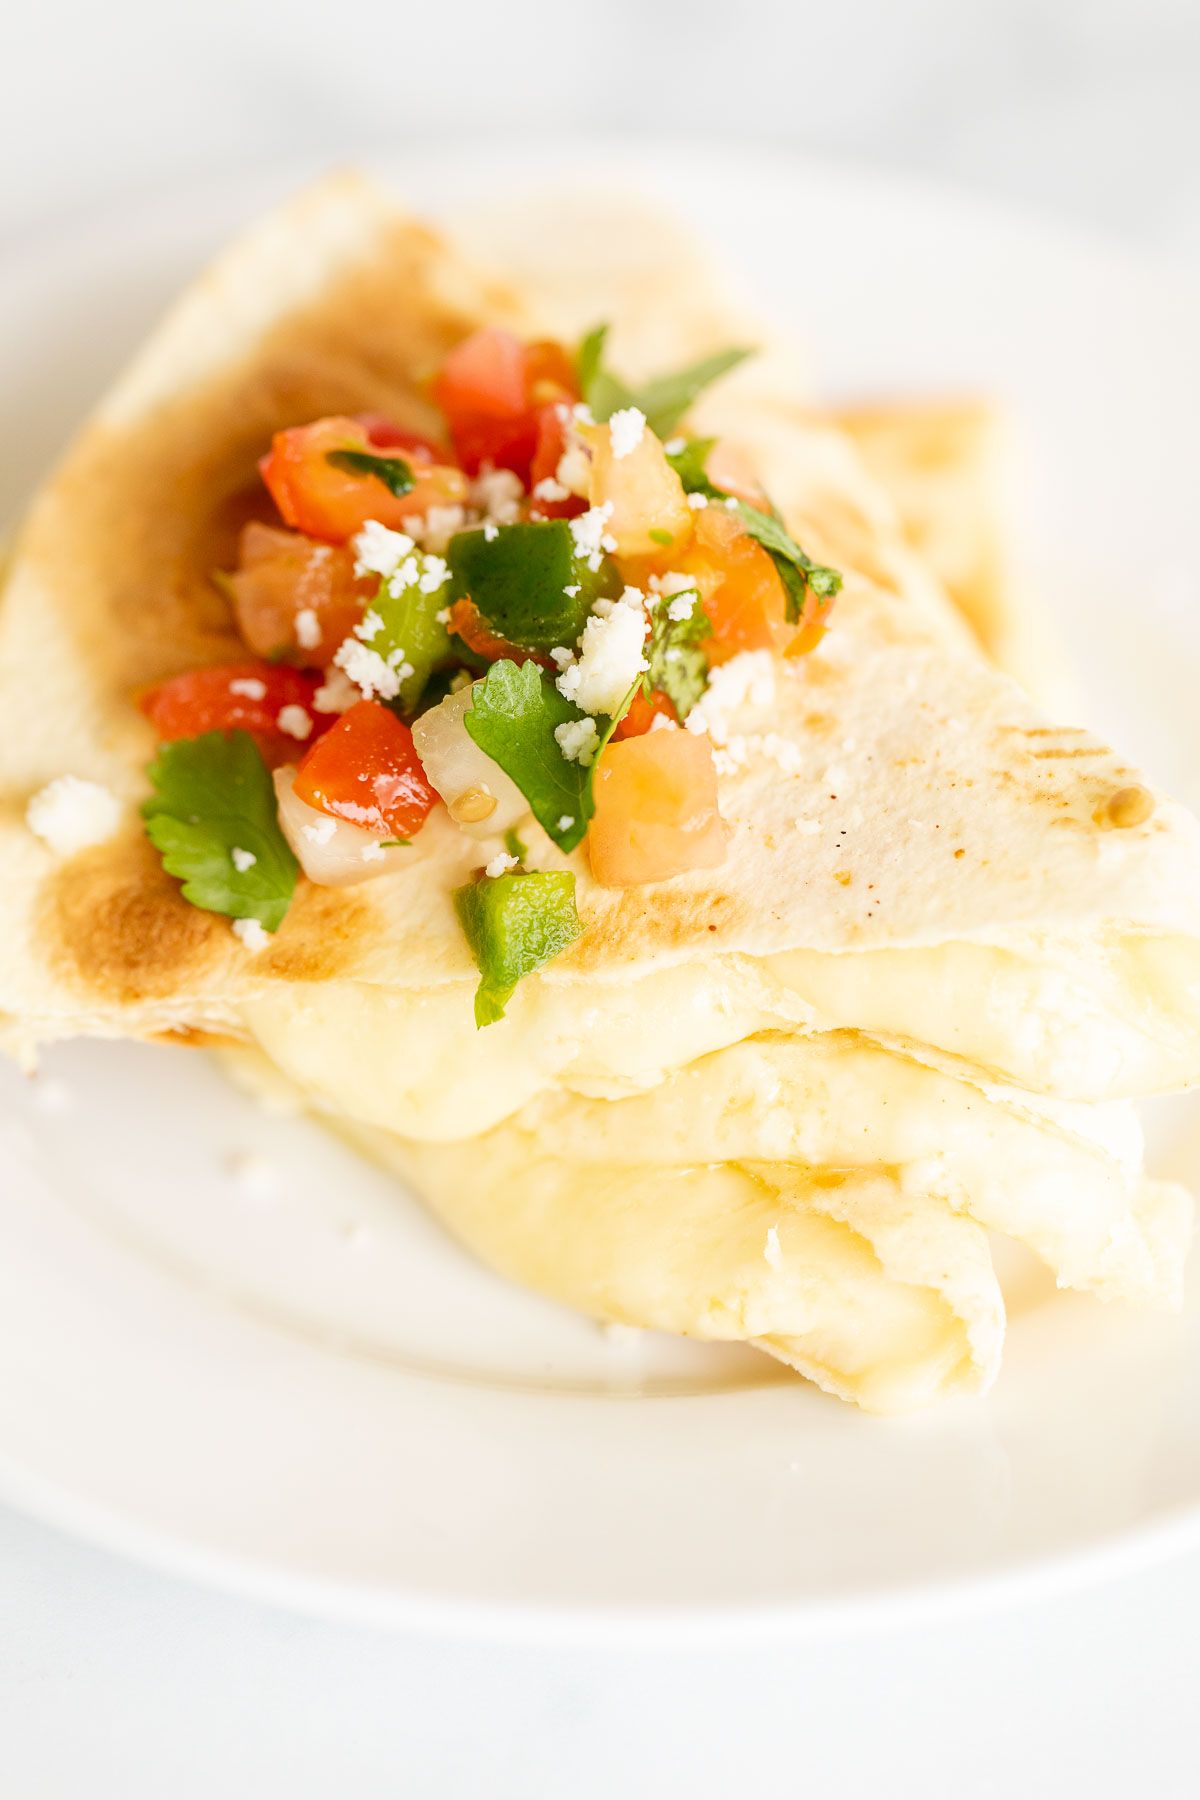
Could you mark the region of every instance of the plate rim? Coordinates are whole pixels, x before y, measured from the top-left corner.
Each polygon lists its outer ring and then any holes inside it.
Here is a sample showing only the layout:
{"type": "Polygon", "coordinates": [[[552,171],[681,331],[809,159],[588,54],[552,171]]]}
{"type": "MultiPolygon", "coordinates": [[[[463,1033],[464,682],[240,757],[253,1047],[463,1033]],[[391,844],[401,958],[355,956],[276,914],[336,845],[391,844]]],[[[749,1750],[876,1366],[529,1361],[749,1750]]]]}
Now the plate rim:
{"type": "MultiPolygon", "coordinates": [[[[527,1643],[625,1644],[632,1638],[655,1644],[765,1641],[846,1635],[944,1619],[1066,1592],[1152,1566],[1200,1544],[1200,1494],[1072,1548],[1028,1553],[981,1572],[890,1584],[874,1593],[745,1605],[704,1602],[640,1609],[618,1601],[611,1606],[465,1600],[455,1596],[437,1597],[281,1569],[162,1532],[24,1469],[0,1448],[0,1498],[55,1528],[166,1573],[309,1614],[379,1627],[527,1643]]],[[[789,149],[781,152],[739,144],[708,152],[748,168],[769,160],[776,175],[837,183],[877,195],[882,190],[969,216],[976,227],[994,222],[1052,239],[1060,253],[1097,258],[1185,295],[1194,286],[1182,272],[1094,229],[930,178],[789,149]]],[[[85,245],[112,231],[153,230],[166,217],[223,201],[273,188],[280,182],[298,185],[328,160],[310,156],[255,163],[242,178],[234,171],[161,186],[24,231],[0,250],[0,268],[21,278],[43,279],[46,264],[69,265],[85,245]]],[[[563,169],[578,155],[590,164],[619,146],[621,165],[680,156],[679,142],[664,136],[589,134],[570,141],[559,153],[563,169]]],[[[414,148],[364,148],[362,163],[391,178],[414,148]]],[[[479,151],[470,141],[455,154],[465,167],[479,151]]],[[[518,156],[533,154],[537,139],[515,142],[518,156]]]]}

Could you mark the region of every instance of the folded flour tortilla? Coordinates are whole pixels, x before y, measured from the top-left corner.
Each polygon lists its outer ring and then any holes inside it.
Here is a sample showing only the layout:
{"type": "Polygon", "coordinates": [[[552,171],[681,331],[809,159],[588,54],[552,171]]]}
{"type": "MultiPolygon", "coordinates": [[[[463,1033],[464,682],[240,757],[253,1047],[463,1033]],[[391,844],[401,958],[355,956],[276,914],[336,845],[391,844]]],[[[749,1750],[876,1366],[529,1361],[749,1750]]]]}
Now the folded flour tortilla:
{"type": "Polygon", "coordinates": [[[240,652],[226,605],[210,580],[261,498],[254,461],[273,430],[327,413],[382,412],[417,430],[433,425],[423,381],[455,341],[486,320],[534,333],[542,322],[529,298],[480,273],[364,184],[342,177],[308,192],[235,245],[180,303],[39,494],[18,547],[0,615],[0,688],[11,727],[0,749],[0,1035],[16,1055],[79,1032],[254,1046],[318,1108],[407,1175],[458,1235],[503,1270],[597,1316],[758,1343],[833,1391],[887,1410],[992,1379],[1004,1323],[986,1232],[999,1229],[1030,1245],[1071,1286],[1171,1303],[1177,1295],[1190,1213],[1185,1195],[1145,1183],[1125,1100],[1200,1079],[1200,827],[1162,794],[1142,824],[1118,830],[1108,802],[1143,776],[1086,732],[1049,726],[1018,687],[989,665],[844,432],[799,410],[782,370],[774,385],[740,372],[696,408],[696,427],[740,438],[810,552],[846,572],[834,628],[813,655],[778,673],[776,703],[735,712],[722,730],[721,809],[731,834],[724,864],[641,889],[605,890],[534,831],[528,866],[575,869],[584,937],[520,986],[505,1020],[478,1034],[470,1011],[476,973],[449,898],[480,860],[480,845],[434,814],[400,871],[350,890],[301,885],[279,935],[251,955],[220,918],[188,906],[142,835],[136,811],[154,738],[130,699],[141,684],[240,652]],[[58,862],[22,822],[29,794],[63,772],[106,782],[126,803],[126,824],[107,842],[58,862]]]}

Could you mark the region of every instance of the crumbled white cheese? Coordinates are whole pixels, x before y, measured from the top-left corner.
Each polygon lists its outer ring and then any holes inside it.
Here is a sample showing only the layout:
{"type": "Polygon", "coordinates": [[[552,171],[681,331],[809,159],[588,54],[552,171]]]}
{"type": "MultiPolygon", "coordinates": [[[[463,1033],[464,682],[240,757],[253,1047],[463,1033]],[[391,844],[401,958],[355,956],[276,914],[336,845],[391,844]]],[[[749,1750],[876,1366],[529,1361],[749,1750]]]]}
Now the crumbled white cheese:
{"type": "Polygon", "coordinates": [[[326,682],[315,691],[312,703],[314,711],[324,714],[343,713],[359,701],[362,696],[341,668],[333,666],[326,670],[326,682]]]}
{"type": "Polygon", "coordinates": [[[73,1103],[73,1094],[68,1084],[59,1078],[39,1073],[31,1084],[34,1103],[41,1112],[55,1117],[69,1110],[73,1103]]]}
{"type": "Polygon", "coordinates": [[[306,740],[312,733],[312,721],[306,709],[298,704],[289,704],[280,709],[276,722],[278,727],[283,733],[300,741],[306,740]]]}
{"type": "Polygon", "coordinates": [[[719,777],[726,778],[731,777],[747,764],[749,756],[749,742],[745,737],[736,736],[731,738],[722,746],[714,746],[712,753],[714,767],[719,777]]]}
{"type": "Polygon", "coordinates": [[[265,682],[256,677],[242,677],[229,680],[228,689],[231,694],[258,701],[265,698],[267,690],[265,682]]]}
{"type": "Polygon", "coordinates": [[[681,728],[676,721],[664,713],[656,713],[652,719],[649,728],[650,733],[662,731],[675,731],[681,728]]]}
{"type": "Polygon", "coordinates": [[[363,642],[370,643],[384,629],[384,621],[382,617],[374,608],[367,610],[362,618],[353,628],[354,635],[363,642]]]}
{"type": "Polygon", "coordinates": [[[495,540],[499,534],[498,527],[490,521],[483,525],[483,534],[485,541],[491,542],[495,540]]]}
{"type": "Polygon", "coordinates": [[[590,485],[591,463],[586,447],[576,439],[569,439],[557,465],[555,473],[558,483],[567,491],[578,496],[586,496],[590,485]]]}
{"type": "Polygon", "coordinates": [[[571,416],[577,423],[594,426],[595,420],[590,406],[584,402],[579,402],[574,404],[571,410],[571,416]]]}
{"type": "Polygon", "coordinates": [[[767,1229],[763,1252],[764,1258],[771,1268],[778,1270],[784,1266],[784,1259],[777,1228],[773,1226],[767,1229]]]}
{"type": "Polygon", "coordinates": [[[235,869],[240,873],[245,872],[256,864],[257,858],[255,854],[240,847],[234,846],[230,852],[231,860],[235,869]]]}
{"type": "Polygon", "coordinates": [[[619,603],[609,604],[602,613],[600,605],[586,623],[575,659],[558,674],[556,685],[564,697],[574,702],[584,713],[614,715],[637,675],[646,670],[644,597],[638,588],[626,587],[619,603]]]}
{"type": "Polygon", "coordinates": [[[472,502],[489,522],[499,525],[515,522],[518,516],[519,505],[524,493],[523,484],[513,472],[506,469],[487,469],[479,473],[472,485],[470,495],[472,502]]]}
{"type": "Polygon", "coordinates": [[[253,918],[232,919],[232,930],[248,950],[256,952],[269,946],[271,939],[270,935],[258,920],[253,918]]]}
{"type": "Polygon", "coordinates": [[[667,609],[668,618],[677,622],[692,618],[698,596],[695,590],[691,589],[680,593],[669,601],[667,609]]]}
{"type": "Polygon", "coordinates": [[[452,536],[463,528],[467,520],[466,511],[460,504],[431,505],[425,517],[422,534],[423,543],[427,551],[443,552],[452,536]]]}
{"type": "Polygon", "coordinates": [[[650,575],[648,585],[653,592],[665,597],[671,597],[684,592],[696,592],[695,577],[673,570],[659,575],[650,575]]]}
{"type": "Polygon", "coordinates": [[[501,852],[494,857],[487,863],[484,873],[489,878],[498,878],[518,866],[519,860],[516,856],[501,852]]]}
{"type": "Polygon", "coordinates": [[[311,824],[302,824],[301,831],[305,839],[318,846],[330,843],[337,828],[337,822],[334,817],[326,815],[318,818],[311,824]]]}
{"type": "Polygon", "coordinates": [[[555,828],[561,832],[565,832],[571,829],[575,823],[573,815],[560,815],[555,828]]]}
{"type": "Polygon", "coordinates": [[[317,614],[313,608],[302,608],[295,615],[294,626],[297,645],[301,648],[314,648],[320,643],[321,629],[317,614]]]}
{"type": "Polygon", "coordinates": [[[802,773],[805,763],[803,753],[794,742],[777,733],[771,732],[752,740],[755,748],[779,767],[784,773],[796,775],[802,773]]]}
{"type": "Polygon", "coordinates": [[[101,784],[71,775],[64,775],[54,779],[31,798],[26,809],[26,822],[30,830],[59,855],[65,856],[111,837],[120,823],[122,808],[118,797],[101,784]]]}
{"type": "Polygon", "coordinates": [[[566,669],[574,660],[575,653],[573,649],[562,646],[554,646],[549,652],[550,657],[560,671],[566,669]]]}
{"type": "Polygon", "coordinates": [[[646,427],[646,416],[635,406],[615,411],[610,417],[609,425],[613,461],[626,459],[642,442],[646,427]]]}
{"type": "Polygon", "coordinates": [[[676,456],[682,453],[686,448],[686,439],[680,435],[666,441],[663,447],[668,456],[676,456]]]}
{"type": "Polygon", "coordinates": [[[427,595],[437,592],[448,579],[449,571],[448,565],[442,557],[430,554],[423,557],[423,567],[417,584],[420,592],[427,595]]]}
{"type": "Polygon", "coordinates": [[[708,505],[708,498],[703,493],[693,492],[687,495],[687,503],[690,508],[694,510],[704,510],[708,505]]]}
{"type": "Polygon", "coordinates": [[[366,522],[352,542],[356,553],[355,574],[360,576],[372,573],[387,578],[394,574],[401,562],[412,553],[415,547],[414,540],[406,534],[389,529],[378,522],[372,520],[366,522]]]}
{"type": "Polygon", "coordinates": [[[578,596],[581,590],[581,584],[575,583],[564,587],[563,592],[567,597],[574,598],[578,596]]]}
{"type": "Polygon", "coordinates": [[[588,767],[594,759],[598,743],[598,732],[594,719],[589,717],[578,721],[569,720],[555,728],[554,735],[565,759],[569,761],[576,761],[583,767],[588,767]]]}
{"type": "Polygon", "coordinates": [[[256,1201],[268,1201],[278,1197],[279,1181],[277,1170],[268,1157],[260,1152],[234,1152],[227,1160],[228,1170],[245,1198],[256,1201]]]}
{"type": "Polygon", "coordinates": [[[693,732],[707,732],[716,744],[726,744],[730,732],[730,714],[744,706],[763,708],[773,705],[776,691],[774,662],[768,650],[741,653],[710,671],[708,687],[687,715],[686,728],[693,732]]]}
{"type": "Polygon", "coordinates": [[[405,661],[402,650],[393,650],[386,659],[351,636],[345,640],[335,655],[334,661],[357,687],[362,697],[369,699],[377,696],[385,700],[395,698],[399,693],[402,682],[413,673],[412,665],[405,661]]]}
{"type": "Polygon", "coordinates": [[[577,555],[585,560],[589,568],[594,572],[599,570],[603,551],[616,549],[615,540],[604,530],[613,511],[612,502],[605,502],[570,521],[569,527],[577,555]]]}
{"type": "Polygon", "coordinates": [[[723,503],[727,510],[736,511],[739,507],[740,503],[737,497],[732,495],[728,495],[724,497],[723,503]]]}
{"type": "Polygon", "coordinates": [[[376,841],[372,841],[364,846],[361,851],[361,861],[366,862],[371,862],[379,860],[385,860],[385,850],[383,844],[376,841]]]}
{"type": "Polygon", "coordinates": [[[537,499],[552,503],[564,501],[570,497],[570,490],[555,477],[546,477],[536,483],[532,491],[532,496],[537,499]]]}

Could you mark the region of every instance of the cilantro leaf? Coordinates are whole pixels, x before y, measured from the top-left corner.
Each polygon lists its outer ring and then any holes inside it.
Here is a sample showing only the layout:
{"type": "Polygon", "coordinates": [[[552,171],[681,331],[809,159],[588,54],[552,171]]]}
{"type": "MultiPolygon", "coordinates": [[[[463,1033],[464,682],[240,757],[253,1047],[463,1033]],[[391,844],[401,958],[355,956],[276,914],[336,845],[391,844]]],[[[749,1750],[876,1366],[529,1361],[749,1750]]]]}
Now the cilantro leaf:
{"type": "Polygon", "coordinates": [[[635,403],[633,392],[603,365],[603,353],[610,326],[605,323],[596,326],[583,337],[577,355],[577,373],[581,395],[598,422],[606,421],[614,412],[635,403]]]}
{"type": "Polygon", "coordinates": [[[568,853],[579,844],[594,813],[593,778],[598,758],[631,701],[639,683],[635,681],[615,714],[600,733],[591,765],[566,759],[554,735],[559,726],[588,717],[560,694],[550,676],[531,660],[519,665],[505,659],[492,665],[486,676],[474,685],[471,709],[463,717],[468,734],[509,776],[527,800],[540,825],[560,848],[568,853]]]}
{"type": "Polygon", "coordinates": [[[410,463],[400,456],[348,449],[327,452],[326,461],[333,466],[351,473],[370,475],[379,479],[393,496],[402,497],[413,491],[415,481],[410,463]]]}
{"type": "Polygon", "coordinates": [[[647,383],[637,392],[633,403],[645,414],[649,428],[660,438],[668,437],[704,390],[755,352],[747,348],[731,348],[707,357],[674,373],[656,378],[647,383]]]}
{"type": "Polygon", "coordinates": [[[251,735],[241,730],[230,733],[214,732],[163,744],[147,773],[157,793],[142,806],[147,835],[161,855],[165,871],[183,881],[182,895],[197,907],[236,918],[256,918],[267,930],[276,931],[285,916],[295,887],[299,866],[280,828],[273,780],[251,735]],[[233,849],[246,850],[255,860],[245,869],[234,868],[233,849]]]}
{"type": "Polygon", "coordinates": [[[712,626],[695,590],[685,590],[678,594],[660,597],[651,612],[651,628],[646,647],[648,669],[642,680],[647,697],[653,689],[660,689],[671,700],[680,719],[685,719],[707,686],[708,666],[702,643],[712,633],[712,626]],[[692,600],[691,612],[679,619],[672,617],[670,607],[686,597],[692,600]]]}
{"type": "Polygon", "coordinates": [[[744,348],[732,348],[712,355],[678,371],[652,379],[638,388],[630,388],[604,366],[603,357],[609,326],[605,324],[594,327],[581,342],[577,356],[577,371],[582,395],[598,422],[607,421],[615,411],[632,406],[644,413],[649,429],[661,438],[669,435],[701,394],[710,385],[754,352],[744,348]]]}
{"type": "Polygon", "coordinates": [[[575,906],[575,876],[569,872],[511,872],[496,878],[481,878],[454,892],[455,907],[481,974],[474,1005],[477,1029],[500,1020],[519,980],[561,953],[584,930],[575,906]]]}
{"type": "MultiPolygon", "coordinates": [[[[740,500],[738,510],[749,532],[768,552],[784,575],[782,564],[787,564],[803,576],[800,591],[806,586],[820,598],[833,598],[840,590],[843,580],[839,571],[813,562],[786,529],[781,521],[740,500]]],[[[785,575],[785,587],[789,578],[785,575]]]]}
{"type": "MultiPolygon", "coordinates": [[[[750,535],[771,555],[783,583],[786,597],[786,615],[789,623],[799,623],[807,590],[821,599],[833,599],[842,587],[842,576],[836,569],[815,563],[788,532],[782,520],[773,512],[766,512],[738,499],[736,509],[750,535]]],[[[680,478],[686,492],[702,494],[711,501],[725,503],[730,497],[710,480],[706,470],[707,458],[717,440],[710,438],[692,439],[667,459],[680,478]]]]}
{"type": "Polygon", "coordinates": [[[711,481],[707,473],[707,460],[717,441],[715,436],[687,439],[680,450],[667,452],[667,461],[679,476],[686,493],[700,493],[709,498],[722,499],[722,493],[711,481]]]}

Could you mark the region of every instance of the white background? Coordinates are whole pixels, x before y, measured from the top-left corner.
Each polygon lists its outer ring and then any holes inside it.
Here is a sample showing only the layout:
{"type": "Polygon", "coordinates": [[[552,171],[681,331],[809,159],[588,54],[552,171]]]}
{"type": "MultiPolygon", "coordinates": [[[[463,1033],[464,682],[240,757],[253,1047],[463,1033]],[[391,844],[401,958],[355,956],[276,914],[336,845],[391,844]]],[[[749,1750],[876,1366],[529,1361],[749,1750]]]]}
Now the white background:
{"type": "MultiPolygon", "coordinates": [[[[930,1624],[868,1640],[709,1653],[612,1653],[418,1641],[304,1621],[137,1570],[16,1517],[0,1513],[0,1792],[17,1800],[159,1796],[505,1797],[776,1793],[926,1795],[1192,1793],[1200,1560],[1182,1561],[1094,1591],[980,1619],[930,1624]]],[[[334,160],[374,145],[436,146],[439,132],[488,144],[490,133],[542,134],[548,169],[566,132],[629,129],[800,147],[919,172],[1101,228],[1192,273],[1200,266],[1200,9],[1193,0],[916,0],[737,6],[698,0],[409,7],[400,0],[347,0],[337,7],[282,0],[212,0],[201,6],[117,0],[105,7],[52,1],[5,16],[0,259],[97,205],[300,153],[334,160]]],[[[20,455],[21,420],[6,419],[4,455],[20,455]]]]}

